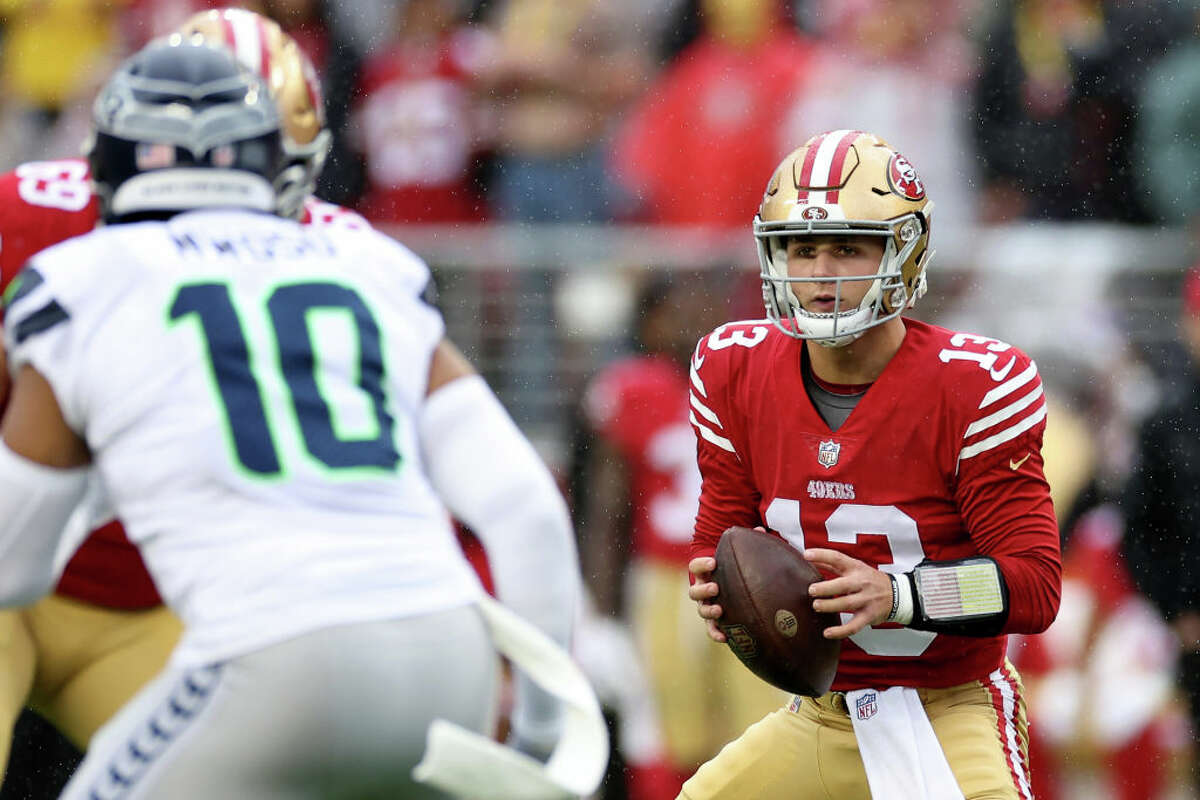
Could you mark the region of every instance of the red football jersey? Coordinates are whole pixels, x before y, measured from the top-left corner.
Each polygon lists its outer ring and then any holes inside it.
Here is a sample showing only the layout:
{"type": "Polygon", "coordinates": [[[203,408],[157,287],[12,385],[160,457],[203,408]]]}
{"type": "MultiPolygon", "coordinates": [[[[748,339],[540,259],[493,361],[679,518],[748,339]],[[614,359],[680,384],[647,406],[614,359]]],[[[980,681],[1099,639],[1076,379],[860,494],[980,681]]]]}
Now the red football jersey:
{"type": "Polygon", "coordinates": [[[423,45],[398,42],[381,49],[364,63],[355,112],[356,144],[365,158],[367,186],[359,207],[372,221],[407,223],[476,222],[486,217],[484,202],[472,180],[474,161],[481,148],[482,128],[472,86],[473,76],[489,48],[489,38],[476,30],[455,30],[423,45]]]}
{"type": "MultiPolygon", "coordinates": [[[[98,204],[91,191],[88,164],[80,158],[67,160],[25,163],[0,177],[0,290],[5,289],[30,257],[44,249],[70,238],[90,232],[99,220],[98,204]]],[[[161,600],[136,548],[129,542],[120,524],[113,522],[96,529],[69,560],[57,589],[59,594],[101,606],[125,609],[147,608],[160,604],[161,600]]]]}
{"type": "Polygon", "coordinates": [[[656,224],[744,226],[761,204],[764,175],[771,175],[781,157],[796,145],[781,139],[786,112],[810,78],[808,65],[813,46],[786,26],[780,25],[775,34],[748,51],[707,36],[695,40],[660,76],[622,122],[613,146],[613,169],[631,194],[644,200],[647,220],[656,224]]]}
{"type": "MultiPolygon", "coordinates": [[[[692,555],[712,555],[721,533],[731,525],[764,525],[796,546],[833,548],[889,572],[908,572],[924,560],[941,561],[986,554],[997,561],[1009,588],[1010,615],[1004,633],[1036,632],[1046,628],[1056,613],[1060,588],[1059,538],[1040,452],[1047,408],[1035,364],[1018,349],[994,340],[905,319],[906,335],[901,347],[840,428],[832,432],[812,404],[802,381],[804,343],[784,334],[766,320],[723,325],[699,343],[692,365],[692,421],[700,438],[698,457],[703,483],[692,555]]],[[[892,686],[945,687],[981,678],[1002,665],[1006,637],[959,637],[880,624],[844,640],[834,690],[892,686]]]]}
{"type": "Polygon", "coordinates": [[[0,243],[0,285],[6,287],[28,259],[41,250],[65,240],[92,231],[98,219],[98,204],[91,192],[88,165],[81,158],[69,160],[25,163],[0,177],[0,243]]]}
{"type": "MultiPolygon", "coordinates": [[[[65,240],[91,231],[99,220],[99,207],[91,190],[88,164],[80,158],[57,161],[25,163],[0,177],[0,293],[4,290],[29,258],[40,251],[65,240]]],[[[68,562],[56,590],[58,594],[103,607],[123,609],[140,609],[161,605],[161,599],[136,547],[129,542],[121,525],[114,520],[93,531],[68,562]]],[[[305,202],[302,223],[318,225],[368,226],[366,220],[354,212],[310,197],[305,202]]]]}
{"type": "Polygon", "coordinates": [[[655,559],[673,565],[686,566],[700,491],[700,474],[696,464],[696,439],[688,421],[688,392],[686,371],[667,357],[640,356],[613,363],[592,379],[583,404],[593,430],[611,441],[624,458],[629,472],[632,503],[631,532],[631,552],[634,557],[655,559]]]}

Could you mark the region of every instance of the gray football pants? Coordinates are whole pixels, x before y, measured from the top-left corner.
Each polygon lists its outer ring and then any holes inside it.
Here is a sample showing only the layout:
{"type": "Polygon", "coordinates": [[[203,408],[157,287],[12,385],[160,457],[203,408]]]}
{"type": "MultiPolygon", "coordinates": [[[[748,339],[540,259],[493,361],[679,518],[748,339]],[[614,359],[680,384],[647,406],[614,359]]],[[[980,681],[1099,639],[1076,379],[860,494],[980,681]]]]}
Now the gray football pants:
{"type": "Polygon", "coordinates": [[[419,617],[341,626],[315,631],[253,653],[201,669],[164,671],[97,733],[80,768],[61,797],[65,800],[358,800],[444,797],[413,783],[409,774],[424,752],[427,726],[440,717],[488,735],[494,725],[499,663],[482,617],[474,606],[419,617]]]}

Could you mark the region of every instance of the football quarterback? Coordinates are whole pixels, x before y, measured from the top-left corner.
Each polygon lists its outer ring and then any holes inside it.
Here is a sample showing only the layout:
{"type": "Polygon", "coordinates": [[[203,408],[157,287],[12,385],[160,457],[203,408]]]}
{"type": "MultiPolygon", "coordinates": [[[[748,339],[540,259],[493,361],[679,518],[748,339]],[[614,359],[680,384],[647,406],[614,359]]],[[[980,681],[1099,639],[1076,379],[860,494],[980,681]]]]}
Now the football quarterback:
{"type": "Polygon", "coordinates": [[[878,136],[850,129],[817,135],[784,159],[770,179],[753,230],[760,249],[766,319],[727,323],[699,341],[690,366],[692,423],[697,433],[702,489],[689,567],[695,581],[689,591],[714,640],[722,641],[720,588],[712,579],[717,541],[729,527],[764,527],[799,550],[826,578],[808,587],[815,611],[841,615],[823,635],[843,641],[831,692],[816,698],[800,697],[749,728],[685,783],[680,798],[896,799],[1030,798],[1026,722],[1019,675],[1005,659],[1006,633],[1039,633],[1057,614],[1061,579],[1058,530],[1040,456],[1047,407],[1035,363],[1013,345],[985,336],[954,331],[902,316],[925,290],[931,204],[913,164],[878,136]]]}
{"type": "Polygon", "coordinates": [[[785,334],[838,347],[856,339],[869,328],[896,318],[926,292],[926,269],[932,256],[929,246],[929,226],[933,204],[927,198],[923,184],[910,162],[880,140],[852,148],[852,137],[827,135],[791,153],[778,168],[767,188],[753,228],[758,245],[767,315],[785,334]],[[877,237],[885,249],[877,270],[867,274],[838,276],[833,283],[837,311],[825,313],[805,309],[792,289],[794,284],[824,282],[824,277],[795,277],[788,270],[786,241],[796,235],[824,233],[877,237]],[[853,307],[841,308],[842,288],[860,282],[867,284],[861,300],[853,307]]]}

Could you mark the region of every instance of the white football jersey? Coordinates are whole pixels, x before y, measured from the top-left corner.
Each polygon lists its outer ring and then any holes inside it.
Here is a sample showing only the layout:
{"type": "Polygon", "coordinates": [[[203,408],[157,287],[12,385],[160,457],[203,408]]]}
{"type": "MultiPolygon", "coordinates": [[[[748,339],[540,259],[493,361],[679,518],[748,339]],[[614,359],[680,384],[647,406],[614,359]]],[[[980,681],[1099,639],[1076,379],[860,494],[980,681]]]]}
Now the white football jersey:
{"type": "Polygon", "coordinates": [[[424,475],[415,422],[426,393],[430,360],[445,330],[439,313],[421,298],[431,278],[427,266],[408,250],[369,228],[311,227],[267,215],[233,211],[196,211],[162,221],[109,226],[41,252],[14,285],[6,314],[6,342],[14,370],[31,363],[50,383],[70,426],[88,440],[106,494],[144,558],[162,596],[187,626],[174,663],[192,666],[229,658],[319,627],[436,611],[473,602],[483,591],[457,544],[447,513],[424,475]]]}

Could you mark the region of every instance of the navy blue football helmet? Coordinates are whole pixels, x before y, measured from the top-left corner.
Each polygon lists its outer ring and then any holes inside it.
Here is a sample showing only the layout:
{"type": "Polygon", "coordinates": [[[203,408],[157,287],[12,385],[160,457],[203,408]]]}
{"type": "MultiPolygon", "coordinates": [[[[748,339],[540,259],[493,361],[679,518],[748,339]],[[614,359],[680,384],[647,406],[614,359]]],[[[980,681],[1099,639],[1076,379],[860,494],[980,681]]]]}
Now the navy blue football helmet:
{"type": "Polygon", "coordinates": [[[168,216],[187,209],[227,207],[277,213],[286,158],[277,107],[261,77],[240,64],[227,49],[177,35],[151,43],[122,64],[101,90],[93,106],[93,136],[88,148],[88,160],[104,218],[109,223],[168,216]]]}

